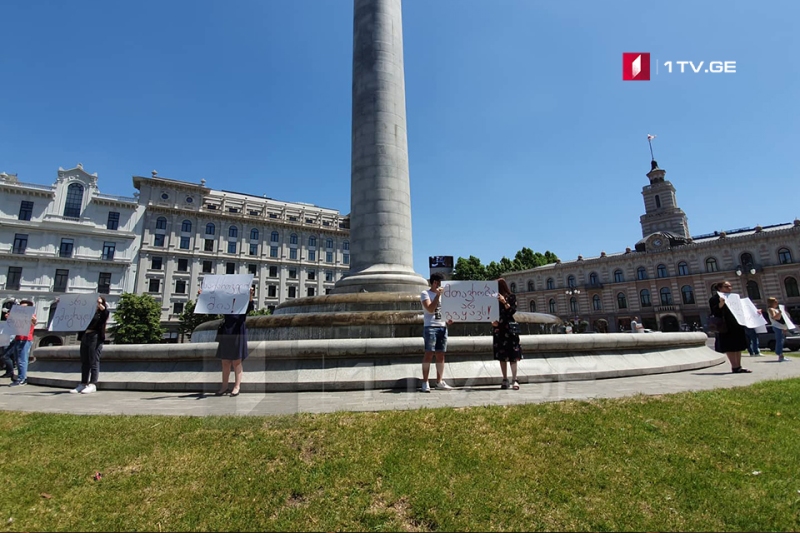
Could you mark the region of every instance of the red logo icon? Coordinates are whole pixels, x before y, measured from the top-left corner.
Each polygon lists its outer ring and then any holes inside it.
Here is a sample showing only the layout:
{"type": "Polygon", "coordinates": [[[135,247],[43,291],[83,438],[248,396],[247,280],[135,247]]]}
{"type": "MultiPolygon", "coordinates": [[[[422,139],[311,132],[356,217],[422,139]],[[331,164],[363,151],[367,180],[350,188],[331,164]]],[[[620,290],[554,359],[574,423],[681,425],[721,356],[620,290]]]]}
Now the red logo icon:
{"type": "Polygon", "coordinates": [[[650,80],[650,53],[623,53],[623,81],[646,81],[650,80]]]}

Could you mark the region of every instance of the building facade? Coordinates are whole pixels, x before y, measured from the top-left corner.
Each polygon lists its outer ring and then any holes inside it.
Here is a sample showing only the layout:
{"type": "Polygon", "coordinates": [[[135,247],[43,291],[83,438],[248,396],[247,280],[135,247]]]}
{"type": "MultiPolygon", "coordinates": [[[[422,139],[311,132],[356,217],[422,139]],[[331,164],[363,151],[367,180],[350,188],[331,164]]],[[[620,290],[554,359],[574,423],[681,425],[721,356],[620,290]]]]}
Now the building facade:
{"type": "Polygon", "coordinates": [[[205,274],[253,274],[256,288],[256,308],[274,309],[277,305],[289,299],[327,294],[350,267],[349,219],[337,211],[308,204],[284,202],[269,198],[208,188],[203,179],[199,184],[162,178],[155,173],[150,177],[133,176],[134,187],[140,191],[139,201],[145,210],[136,287],[137,293],[151,295],[162,303],[162,322],[176,339],[178,318],[188,300],[195,300],[205,274]]]}
{"type": "Polygon", "coordinates": [[[630,323],[634,316],[640,317],[646,328],[661,331],[676,331],[706,326],[712,285],[723,279],[731,281],[736,292],[749,297],[757,307],[765,309],[767,297],[775,297],[784,304],[795,321],[800,318],[800,262],[800,220],[766,227],[759,226],[690,237],[687,218],[677,203],[674,186],[665,179],[666,172],[653,161],[651,170],[647,175],[651,183],[642,189],[646,213],[641,217],[642,239],[626,252],[609,254],[603,252],[597,257],[563,261],[523,271],[505,273],[504,277],[517,295],[519,310],[554,314],[567,321],[587,321],[590,331],[630,331],[630,323]]]}
{"type": "Polygon", "coordinates": [[[46,327],[51,304],[60,295],[66,293],[102,293],[113,309],[122,292],[133,292],[135,285],[143,209],[137,198],[107,195],[99,191],[97,174],[88,174],[80,163],[74,169],[59,168],[56,182],[51,186],[20,182],[18,176],[0,173],[0,272],[0,300],[6,308],[16,299],[30,299],[34,301],[39,324],[36,330],[36,345],[59,345],[74,341],[75,334],[57,333],[47,334],[46,327]]]}

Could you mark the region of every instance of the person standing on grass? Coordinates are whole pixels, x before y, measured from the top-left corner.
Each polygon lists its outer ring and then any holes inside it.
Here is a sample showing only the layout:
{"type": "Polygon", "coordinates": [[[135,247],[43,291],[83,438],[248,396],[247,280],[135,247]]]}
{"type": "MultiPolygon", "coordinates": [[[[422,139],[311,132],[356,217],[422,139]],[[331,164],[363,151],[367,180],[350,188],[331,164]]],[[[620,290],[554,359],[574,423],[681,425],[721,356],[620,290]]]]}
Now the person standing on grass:
{"type": "MultiPolygon", "coordinates": [[[[16,379],[12,379],[10,386],[14,387],[19,386],[23,386],[27,384],[27,370],[35,327],[37,323],[37,318],[35,314],[31,317],[31,325],[28,335],[17,335],[15,338],[15,347],[13,351],[15,358],[18,371],[18,375],[16,379]]],[[[23,300],[18,304],[25,307],[33,305],[33,301],[23,300]]]]}
{"type": "Polygon", "coordinates": [[[727,295],[732,293],[732,285],[726,279],[717,284],[717,291],[709,301],[710,312],[714,317],[723,318],[727,331],[717,334],[716,351],[725,353],[730,362],[733,373],[751,373],[752,371],[741,366],[741,354],[747,347],[748,343],[744,326],[740,325],[726,304],[725,299],[720,293],[727,295]]]}
{"type": "Polygon", "coordinates": [[[230,392],[230,397],[239,396],[243,373],[242,363],[248,357],[248,337],[246,325],[246,317],[254,308],[255,286],[251,286],[249,303],[245,314],[225,314],[217,334],[218,345],[216,357],[221,360],[222,370],[222,386],[215,396],[222,396],[228,392],[230,371],[232,366],[235,374],[235,383],[233,388],[230,392]]]}
{"type": "Polygon", "coordinates": [[[110,315],[105,298],[101,296],[96,300],[96,310],[89,324],[82,335],[80,347],[81,367],[81,383],[70,392],[74,394],[90,394],[96,392],[99,375],[99,363],[105,339],[106,325],[110,315]]]}
{"type": "Polygon", "coordinates": [[[773,297],[767,298],[768,308],[768,312],[775,336],[775,353],[778,357],[779,362],[789,361],[784,356],[784,344],[785,338],[788,332],[793,326],[790,319],[785,316],[777,299],[773,297]]]}
{"type": "Polygon", "coordinates": [[[514,315],[517,309],[515,295],[510,291],[506,281],[499,277],[498,281],[499,320],[492,322],[493,332],[493,346],[494,358],[500,362],[503,379],[501,385],[501,389],[509,389],[509,382],[506,370],[510,362],[512,374],[512,390],[519,390],[519,384],[517,380],[517,373],[518,361],[523,358],[520,344],[519,331],[519,325],[514,319],[514,315]]]}
{"type": "Polygon", "coordinates": [[[421,293],[421,300],[424,311],[424,322],[423,333],[425,348],[425,352],[422,365],[422,379],[421,392],[430,393],[429,377],[431,360],[435,357],[436,361],[437,383],[435,387],[439,390],[449,390],[453,389],[443,379],[444,365],[448,334],[447,327],[452,324],[452,320],[445,321],[442,312],[441,300],[444,290],[441,286],[444,276],[439,273],[432,273],[429,280],[431,288],[421,293]]]}

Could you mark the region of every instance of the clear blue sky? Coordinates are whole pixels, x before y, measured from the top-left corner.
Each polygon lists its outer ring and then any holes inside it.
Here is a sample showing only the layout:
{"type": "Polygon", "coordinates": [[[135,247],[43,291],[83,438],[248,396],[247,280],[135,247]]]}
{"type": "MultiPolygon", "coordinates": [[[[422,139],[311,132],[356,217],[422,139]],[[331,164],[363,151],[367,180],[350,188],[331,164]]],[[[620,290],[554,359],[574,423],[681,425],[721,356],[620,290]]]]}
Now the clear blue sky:
{"type": "MultiPolygon", "coordinates": [[[[523,248],[553,251],[563,259],[621,251],[641,238],[639,217],[644,211],[641,193],[650,166],[646,133],[656,134],[655,157],[674,185],[693,234],[791,221],[800,215],[798,188],[800,4],[797,0],[749,1],[675,1],[405,0],[403,13],[415,269],[426,275],[428,255],[478,256],[485,264],[523,248]],[[622,82],[622,52],[651,52],[653,60],[737,61],[737,74],[665,74],[662,66],[650,82],[622,82]]],[[[88,172],[98,172],[103,193],[131,195],[131,175],[147,175],[155,168],[163,177],[191,181],[208,180],[206,185],[349,211],[352,2],[348,0],[131,1],[0,1],[3,34],[0,49],[0,171],[18,174],[22,181],[47,184],[55,181],[57,168],[83,163],[88,172]]]]}

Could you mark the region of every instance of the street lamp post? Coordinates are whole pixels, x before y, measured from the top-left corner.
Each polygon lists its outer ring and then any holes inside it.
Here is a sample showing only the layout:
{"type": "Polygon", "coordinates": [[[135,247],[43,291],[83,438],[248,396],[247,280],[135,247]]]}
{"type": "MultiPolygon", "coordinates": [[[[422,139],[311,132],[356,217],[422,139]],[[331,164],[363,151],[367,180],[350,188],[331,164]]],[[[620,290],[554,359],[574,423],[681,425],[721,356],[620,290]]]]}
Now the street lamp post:
{"type": "MultiPolygon", "coordinates": [[[[569,302],[571,305],[571,297],[574,295],[578,295],[581,291],[575,287],[571,286],[564,293],[570,298],[569,302]]],[[[578,309],[577,298],[576,300],[576,305],[574,310],[570,307],[571,312],[575,313],[574,317],[574,321],[575,328],[577,331],[579,318],[578,314],[578,309]]]]}

